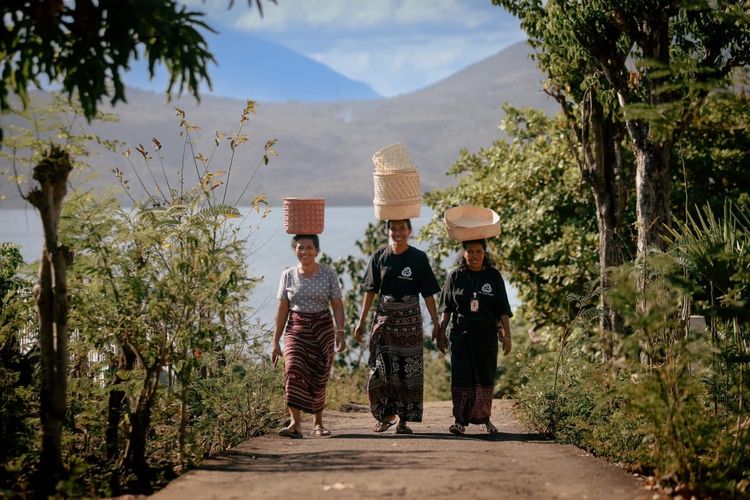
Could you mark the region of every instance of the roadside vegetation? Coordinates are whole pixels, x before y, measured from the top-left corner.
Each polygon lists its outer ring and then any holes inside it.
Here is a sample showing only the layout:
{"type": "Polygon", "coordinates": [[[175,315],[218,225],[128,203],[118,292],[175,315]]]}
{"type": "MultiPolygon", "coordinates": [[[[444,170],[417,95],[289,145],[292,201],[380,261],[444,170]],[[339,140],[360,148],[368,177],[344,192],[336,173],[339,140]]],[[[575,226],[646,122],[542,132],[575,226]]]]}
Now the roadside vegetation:
{"type": "MultiPolygon", "coordinates": [[[[505,105],[501,127],[506,136],[476,152],[463,151],[450,170],[454,185],[424,196],[435,217],[419,236],[437,272],[458,250],[442,229],[444,209],[465,203],[492,208],[500,214],[503,233],[488,246],[505,278],[517,288],[522,305],[514,318],[514,351],[500,360],[496,396],[516,398],[521,415],[539,431],[652,477],[664,491],[688,497],[745,497],[750,495],[750,173],[750,15],[745,1],[590,2],[494,0],[519,18],[546,79],[544,90],[561,105],[558,117],[505,105]]],[[[9,88],[25,102],[27,83],[67,72],[66,96],[20,114],[21,127],[3,126],[2,152],[13,168],[7,180],[30,189],[22,194],[44,220],[44,248],[33,270],[13,244],[0,247],[0,495],[110,496],[149,492],[204,458],[279,424],[283,411],[281,371],[271,368],[264,350],[268,330],[253,320],[247,303],[257,280],[246,267],[249,236],[238,229],[246,206],[263,222],[266,197],[253,191],[253,174],[274,156],[274,141],[267,141],[254,170],[231,172],[234,160],[247,138],[241,131],[256,109],[249,100],[235,132],[217,132],[207,150],[199,151],[198,127],[177,109],[178,128],[184,143],[179,182],[163,171],[161,142],[131,146],[113,176],[124,193],[136,181],[147,195],[123,208],[114,193],[67,192],[70,176],[87,175],[86,158],[97,149],[121,149],[122,145],[82,132],[80,118],[113,119],[95,111],[103,96],[123,101],[124,89],[101,67],[93,89],[80,87],[90,81],[86,68],[44,65],[57,40],[70,34],[54,29],[47,48],[27,13],[15,9],[6,19],[16,19],[9,48],[29,34],[30,47],[4,75],[0,109],[10,107],[9,88]],[[211,162],[215,148],[230,148],[230,164],[218,168],[211,162]],[[226,199],[229,181],[242,183],[240,200],[226,199]]],[[[147,47],[152,62],[169,61],[173,85],[196,91],[211,57],[194,28],[202,26],[199,13],[183,12],[176,19],[189,49],[170,53],[168,45],[147,47]]],[[[349,349],[337,357],[329,391],[329,407],[362,402],[367,375],[365,346],[355,344],[348,330],[349,349]]],[[[362,254],[331,262],[344,285],[347,326],[355,325],[362,296],[356,286],[369,256],[385,241],[385,228],[370,225],[359,245],[362,254]]],[[[449,399],[449,364],[426,339],[425,399],[449,399]]],[[[127,39],[111,46],[130,54],[139,41],[127,39]]],[[[116,58],[115,75],[130,57],[116,58]]]]}

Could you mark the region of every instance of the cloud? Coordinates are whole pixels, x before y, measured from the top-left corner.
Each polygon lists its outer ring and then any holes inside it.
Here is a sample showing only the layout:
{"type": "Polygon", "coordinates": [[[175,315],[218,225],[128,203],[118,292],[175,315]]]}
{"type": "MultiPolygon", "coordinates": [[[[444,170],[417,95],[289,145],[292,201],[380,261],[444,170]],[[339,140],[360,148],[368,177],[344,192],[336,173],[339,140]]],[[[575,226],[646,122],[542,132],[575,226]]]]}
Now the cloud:
{"type": "Polygon", "coordinates": [[[224,1],[207,1],[201,9],[201,0],[190,0],[193,9],[207,11],[209,23],[223,30],[230,28],[279,43],[310,57],[353,79],[367,83],[381,95],[390,96],[408,92],[442,79],[472,63],[494,54],[510,44],[525,38],[517,20],[500,8],[492,6],[490,1],[440,0],[278,0],[278,5],[265,0],[262,19],[255,7],[249,8],[244,0],[236,1],[233,9],[228,10],[224,1]]]}
{"type": "Polygon", "coordinates": [[[506,46],[524,38],[512,33],[485,34],[471,38],[452,36],[421,38],[406,37],[406,40],[395,37],[376,40],[349,39],[327,49],[306,54],[312,58],[326,65],[352,79],[366,82],[378,93],[385,96],[392,96],[416,90],[447,77],[473,63],[495,54],[506,46]]]}
{"type": "MultiPolygon", "coordinates": [[[[301,0],[289,1],[279,0],[279,4],[265,3],[263,19],[252,8],[234,16],[233,27],[259,33],[270,33],[296,29],[309,30],[319,28],[332,28],[345,31],[368,29],[389,30],[395,28],[426,24],[459,25],[470,29],[486,23],[488,4],[453,0],[371,0],[365,1],[343,0],[301,0]]],[[[499,11],[499,8],[488,6],[499,11]]]]}

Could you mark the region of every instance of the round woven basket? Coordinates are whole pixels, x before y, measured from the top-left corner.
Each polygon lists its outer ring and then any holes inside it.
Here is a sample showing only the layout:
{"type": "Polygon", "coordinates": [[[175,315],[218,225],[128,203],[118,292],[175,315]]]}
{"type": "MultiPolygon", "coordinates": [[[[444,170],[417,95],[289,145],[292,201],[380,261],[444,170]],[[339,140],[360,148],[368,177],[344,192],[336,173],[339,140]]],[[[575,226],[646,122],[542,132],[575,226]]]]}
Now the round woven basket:
{"type": "Polygon", "coordinates": [[[421,201],[417,201],[409,204],[401,205],[388,205],[374,204],[375,217],[379,220],[400,220],[416,218],[420,216],[421,210],[421,201]]]}
{"type": "Polygon", "coordinates": [[[415,172],[416,168],[413,164],[409,153],[404,144],[394,144],[385,147],[379,150],[373,155],[372,160],[375,168],[375,172],[382,174],[386,174],[406,172],[415,172]]]}
{"type": "Polygon", "coordinates": [[[289,234],[319,234],[323,232],[324,224],[325,198],[298,198],[290,197],[283,200],[284,222],[285,231],[289,234]]]}
{"type": "Polygon", "coordinates": [[[471,206],[460,206],[447,209],[444,215],[444,219],[449,237],[455,240],[462,241],[466,241],[491,238],[499,235],[500,231],[499,217],[497,213],[490,209],[481,207],[471,206]]]}

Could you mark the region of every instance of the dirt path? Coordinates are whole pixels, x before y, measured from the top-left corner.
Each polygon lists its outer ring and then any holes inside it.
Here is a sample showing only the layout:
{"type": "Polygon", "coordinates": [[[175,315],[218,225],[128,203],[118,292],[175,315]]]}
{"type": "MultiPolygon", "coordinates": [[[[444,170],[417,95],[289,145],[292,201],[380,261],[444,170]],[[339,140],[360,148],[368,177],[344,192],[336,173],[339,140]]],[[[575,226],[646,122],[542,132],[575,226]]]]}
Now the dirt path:
{"type": "MultiPolygon", "coordinates": [[[[155,499],[228,498],[315,499],[404,497],[437,499],[458,498],[474,499],[529,498],[650,499],[653,495],[633,476],[570,445],[560,445],[541,439],[520,425],[513,415],[512,401],[496,400],[493,405],[493,421],[502,433],[491,437],[478,426],[469,426],[466,437],[457,437],[447,433],[447,426],[452,422],[450,402],[426,403],[425,418],[421,424],[410,424],[415,431],[414,435],[395,435],[392,429],[382,435],[369,431],[374,422],[369,413],[326,412],[326,423],[334,434],[327,438],[287,439],[272,435],[250,439],[220,457],[206,462],[198,469],[188,472],[154,495],[155,499]]],[[[309,432],[311,423],[308,418],[304,431],[309,432]]]]}

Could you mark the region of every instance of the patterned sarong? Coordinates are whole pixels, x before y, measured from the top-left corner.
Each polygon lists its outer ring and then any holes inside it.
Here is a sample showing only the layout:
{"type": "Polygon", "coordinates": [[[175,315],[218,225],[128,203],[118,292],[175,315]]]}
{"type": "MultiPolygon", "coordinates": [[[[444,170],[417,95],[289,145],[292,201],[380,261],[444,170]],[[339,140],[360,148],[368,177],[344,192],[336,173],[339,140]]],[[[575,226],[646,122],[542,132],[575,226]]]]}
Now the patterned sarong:
{"type": "Polygon", "coordinates": [[[368,382],[368,396],[372,413],[376,420],[381,421],[389,415],[396,415],[405,421],[421,422],[423,410],[423,341],[422,320],[418,297],[405,297],[400,303],[385,297],[381,297],[377,311],[369,345],[370,355],[369,359],[370,375],[368,382]]]}
{"type": "Polygon", "coordinates": [[[325,403],[325,392],[332,365],[334,342],[334,329],[331,315],[328,310],[317,313],[304,313],[292,311],[286,327],[284,355],[285,365],[285,399],[287,406],[311,413],[316,413],[323,410],[325,403]]]}
{"type": "Polygon", "coordinates": [[[497,330],[491,327],[480,329],[476,328],[467,330],[456,328],[451,331],[451,373],[452,377],[451,388],[453,407],[453,414],[455,421],[463,425],[474,424],[483,424],[490,421],[491,410],[497,365],[498,345],[497,330]]]}

